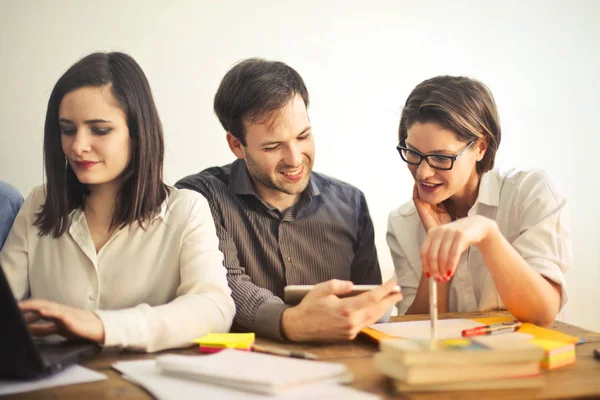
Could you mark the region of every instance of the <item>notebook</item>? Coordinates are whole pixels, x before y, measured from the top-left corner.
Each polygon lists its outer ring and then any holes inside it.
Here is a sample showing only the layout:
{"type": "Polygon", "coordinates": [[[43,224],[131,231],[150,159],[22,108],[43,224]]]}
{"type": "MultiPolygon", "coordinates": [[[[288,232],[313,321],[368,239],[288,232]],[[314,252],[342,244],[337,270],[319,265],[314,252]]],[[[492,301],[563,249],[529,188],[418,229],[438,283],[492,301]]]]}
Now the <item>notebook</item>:
{"type": "Polygon", "coordinates": [[[226,349],[218,353],[202,356],[165,355],[157,358],[156,365],[162,373],[198,381],[210,383],[258,393],[277,394],[318,382],[340,382],[344,383],[352,381],[352,375],[344,364],[327,362],[321,362],[275,356],[266,354],[226,349]]]}

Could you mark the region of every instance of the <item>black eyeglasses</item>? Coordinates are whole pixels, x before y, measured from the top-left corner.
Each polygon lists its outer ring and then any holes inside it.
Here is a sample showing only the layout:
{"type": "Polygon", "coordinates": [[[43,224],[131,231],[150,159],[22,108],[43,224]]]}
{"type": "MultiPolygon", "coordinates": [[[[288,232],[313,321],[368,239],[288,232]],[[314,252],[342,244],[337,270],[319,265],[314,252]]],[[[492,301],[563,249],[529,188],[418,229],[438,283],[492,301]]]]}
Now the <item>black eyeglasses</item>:
{"type": "Polygon", "coordinates": [[[474,140],[469,143],[456,155],[432,154],[423,154],[415,150],[412,150],[400,145],[396,146],[397,149],[402,159],[407,163],[413,165],[420,165],[423,159],[434,169],[443,170],[451,170],[456,159],[457,159],[477,140],[474,140]]]}

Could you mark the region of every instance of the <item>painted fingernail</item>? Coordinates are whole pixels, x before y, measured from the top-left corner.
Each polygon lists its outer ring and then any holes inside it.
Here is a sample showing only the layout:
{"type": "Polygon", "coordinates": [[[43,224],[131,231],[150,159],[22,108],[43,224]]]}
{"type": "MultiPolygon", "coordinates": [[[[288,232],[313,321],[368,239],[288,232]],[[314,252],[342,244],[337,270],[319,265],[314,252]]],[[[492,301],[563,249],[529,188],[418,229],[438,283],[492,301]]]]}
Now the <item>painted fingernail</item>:
{"type": "Polygon", "coordinates": [[[439,283],[443,282],[442,281],[442,279],[440,278],[436,278],[436,281],[439,283]]]}
{"type": "Polygon", "coordinates": [[[448,271],[447,274],[448,277],[452,276],[451,275],[451,271],[448,271]]]}
{"type": "Polygon", "coordinates": [[[426,275],[429,279],[431,277],[430,273],[427,272],[426,275]]]}

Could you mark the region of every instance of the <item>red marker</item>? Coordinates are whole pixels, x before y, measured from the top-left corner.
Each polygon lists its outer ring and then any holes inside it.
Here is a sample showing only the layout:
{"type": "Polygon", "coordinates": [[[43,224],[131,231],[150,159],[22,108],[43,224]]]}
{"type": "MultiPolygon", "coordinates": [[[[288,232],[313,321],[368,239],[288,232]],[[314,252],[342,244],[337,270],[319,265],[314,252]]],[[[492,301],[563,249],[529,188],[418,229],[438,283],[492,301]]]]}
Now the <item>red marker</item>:
{"type": "Polygon", "coordinates": [[[511,322],[506,322],[502,323],[483,326],[467,329],[462,331],[462,336],[467,337],[485,335],[493,335],[497,334],[513,332],[519,329],[522,325],[520,321],[513,321],[511,322]]]}

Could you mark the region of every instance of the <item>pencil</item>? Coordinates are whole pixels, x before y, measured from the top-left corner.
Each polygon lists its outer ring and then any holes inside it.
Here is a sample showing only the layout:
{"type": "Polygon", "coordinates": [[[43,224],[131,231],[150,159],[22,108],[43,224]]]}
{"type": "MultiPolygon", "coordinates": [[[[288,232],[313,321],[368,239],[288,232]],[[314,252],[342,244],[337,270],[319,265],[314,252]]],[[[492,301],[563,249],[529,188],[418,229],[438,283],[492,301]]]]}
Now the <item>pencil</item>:
{"type": "Polygon", "coordinates": [[[263,346],[255,344],[251,346],[253,351],[267,354],[283,356],[296,358],[307,359],[313,359],[311,360],[317,359],[317,356],[311,353],[298,351],[289,351],[289,350],[272,347],[263,346]]]}
{"type": "Polygon", "coordinates": [[[430,341],[431,341],[430,345],[433,349],[436,336],[438,311],[437,306],[437,283],[433,277],[429,280],[429,289],[430,311],[430,318],[431,322],[430,331],[430,341]]]}

